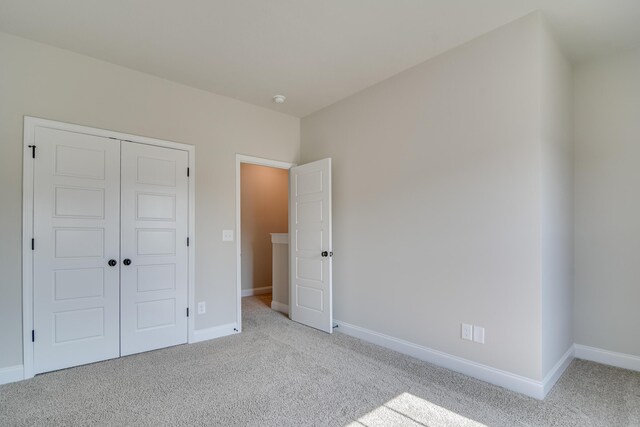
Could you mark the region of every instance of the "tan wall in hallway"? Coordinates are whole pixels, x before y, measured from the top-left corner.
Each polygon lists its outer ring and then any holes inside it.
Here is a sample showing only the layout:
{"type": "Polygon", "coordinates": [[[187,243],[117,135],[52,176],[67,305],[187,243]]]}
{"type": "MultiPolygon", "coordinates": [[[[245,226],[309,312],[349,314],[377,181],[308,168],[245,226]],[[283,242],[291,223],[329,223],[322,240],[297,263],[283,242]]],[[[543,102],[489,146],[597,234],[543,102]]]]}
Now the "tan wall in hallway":
{"type": "Polygon", "coordinates": [[[272,246],[270,233],[286,233],[288,229],[288,170],[249,164],[241,164],[241,242],[242,290],[272,286],[272,246]]]}

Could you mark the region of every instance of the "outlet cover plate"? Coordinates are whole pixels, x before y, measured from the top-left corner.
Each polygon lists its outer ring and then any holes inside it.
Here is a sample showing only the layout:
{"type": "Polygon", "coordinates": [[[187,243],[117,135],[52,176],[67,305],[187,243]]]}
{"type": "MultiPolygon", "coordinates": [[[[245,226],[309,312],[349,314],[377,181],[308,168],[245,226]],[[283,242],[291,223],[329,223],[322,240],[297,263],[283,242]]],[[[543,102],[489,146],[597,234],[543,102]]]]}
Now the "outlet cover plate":
{"type": "Polygon", "coordinates": [[[461,327],[461,337],[463,340],[467,340],[471,341],[473,338],[473,325],[469,324],[465,324],[463,323],[461,327]]]}
{"type": "Polygon", "coordinates": [[[206,312],[206,302],[202,301],[204,302],[198,302],[197,306],[197,310],[198,314],[205,314],[206,312]]]}

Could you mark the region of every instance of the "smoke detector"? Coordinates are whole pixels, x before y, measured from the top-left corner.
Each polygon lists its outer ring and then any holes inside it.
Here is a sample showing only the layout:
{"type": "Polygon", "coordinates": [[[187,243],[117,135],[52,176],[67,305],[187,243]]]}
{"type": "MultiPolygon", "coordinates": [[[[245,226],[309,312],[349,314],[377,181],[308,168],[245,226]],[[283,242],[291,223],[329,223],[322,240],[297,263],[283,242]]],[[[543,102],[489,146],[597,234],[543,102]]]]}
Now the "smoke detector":
{"type": "Polygon", "coordinates": [[[282,104],[285,102],[286,98],[284,95],[274,95],[272,99],[274,103],[278,104],[282,104]]]}

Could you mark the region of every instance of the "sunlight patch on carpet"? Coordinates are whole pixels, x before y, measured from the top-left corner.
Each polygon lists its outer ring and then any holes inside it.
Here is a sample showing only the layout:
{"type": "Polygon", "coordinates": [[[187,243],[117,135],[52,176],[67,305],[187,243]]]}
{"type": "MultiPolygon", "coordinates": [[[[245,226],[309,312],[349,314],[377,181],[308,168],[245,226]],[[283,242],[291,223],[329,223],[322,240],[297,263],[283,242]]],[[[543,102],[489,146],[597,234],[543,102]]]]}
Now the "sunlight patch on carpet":
{"type": "Polygon", "coordinates": [[[475,421],[418,397],[408,393],[403,393],[363,416],[356,421],[351,423],[346,427],[353,427],[404,426],[418,427],[422,426],[435,427],[463,426],[468,427],[487,427],[483,424],[475,421]]]}

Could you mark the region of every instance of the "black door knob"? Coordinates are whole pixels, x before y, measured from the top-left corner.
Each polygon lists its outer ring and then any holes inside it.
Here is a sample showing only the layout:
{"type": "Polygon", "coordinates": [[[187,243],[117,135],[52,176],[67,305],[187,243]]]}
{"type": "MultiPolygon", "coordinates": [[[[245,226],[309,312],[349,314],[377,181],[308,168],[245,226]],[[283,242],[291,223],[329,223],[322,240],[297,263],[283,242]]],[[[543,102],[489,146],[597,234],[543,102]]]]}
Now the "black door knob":
{"type": "Polygon", "coordinates": [[[114,267],[112,266],[116,266],[117,262],[116,260],[112,259],[108,261],[108,265],[114,267]]]}
{"type": "Polygon", "coordinates": [[[123,262],[123,264],[127,266],[131,264],[131,260],[127,258],[128,259],[124,259],[123,262]]]}
{"type": "Polygon", "coordinates": [[[328,251],[322,251],[321,256],[324,257],[328,257],[329,253],[328,255],[328,251]]]}

